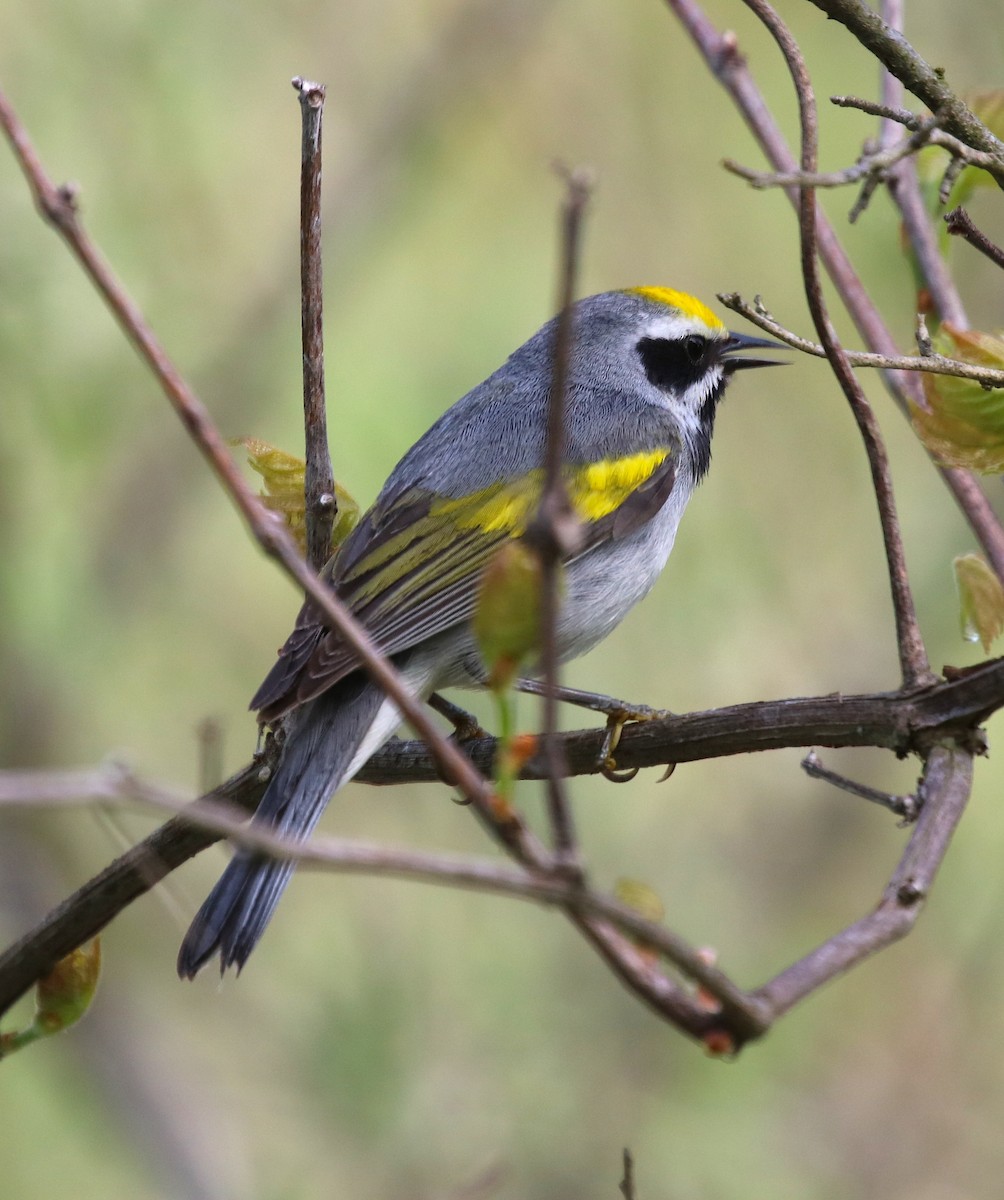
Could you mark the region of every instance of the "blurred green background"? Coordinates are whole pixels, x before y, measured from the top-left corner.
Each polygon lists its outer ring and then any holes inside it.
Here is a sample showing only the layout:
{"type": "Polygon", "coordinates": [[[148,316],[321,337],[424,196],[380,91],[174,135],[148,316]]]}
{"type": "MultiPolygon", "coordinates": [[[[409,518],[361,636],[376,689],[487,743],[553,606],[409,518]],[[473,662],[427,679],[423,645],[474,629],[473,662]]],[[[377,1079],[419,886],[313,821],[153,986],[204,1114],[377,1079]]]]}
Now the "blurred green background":
{"type": "MultiPolygon", "coordinates": [[[[558,915],[515,902],[396,882],[300,873],[243,978],[178,983],[173,961],[183,929],[224,863],[224,850],[208,851],[127,912],[105,935],[105,972],[95,1009],[76,1030],[6,1061],[0,1070],[0,1177],[3,1197],[518,1197],[578,1200],[616,1196],[622,1146],[632,1146],[642,1200],[876,1196],[929,1200],[997,1194],[1004,1163],[1004,973],[999,760],[979,764],[975,796],[923,921],[910,939],[802,1006],[733,1064],[710,1060],[632,1001],[558,915]]],[[[85,220],[225,433],[300,445],[297,189],[299,126],[291,75],[325,80],[327,363],[336,474],[365,503],[413,438],[551,314],[556,290],[556,159],[596,168],[580,291],[662,283],[698,293],[760,292],[785,323],[807,331],[792,214],[778,193],[753,193],[717,165],[725,155],[761,165],[750,137],[665,7],[650,0],[371,0],[367,3],[9,0],[0,9],[0,78],[55,178],[80,181],[85,220]]],[[[223,723],[227,771],[247,760],[256,734],[245,705],[295,616],[296,594],[256,550],[171,412],[58,240],[38,221],[11,155],[0,152],[0,764],[72,766],[121,757],[145,777],[195,789],[201,719],[223,723]]],[[[606,645],[568,671],[569,682],[681,710],[784,695],[892,689],[898,683],[891,614],[866,464],[843,401],[823,365],[800,360],[784,371],[739,380],[720,415],[713,471],[690,508],[664,581],[606,645]]],[[[627,787],[576,780],[576,813],[595,880],[640,877],[661,893],[669,922],[752,986],[873,905],[906,837],[889,816],[803,777],[796,751],[682,767],[666,785],[649,771],[627,787]]],[[[149,812],[6,811],[0,848],[0,935],[9,942],[155,822],[149,812]]],[[[979,660],[959,635],[950,559],[974,546],[944,489],[874,379],[868,382],[889,442],[922,624],[935,665],[979,660]]],[[[440,787],[381,790],[352,786],[327,814],[327,831],[465,852],[487,851],[471,817],[440,787]]],[[[996,3],[912,4],[907,31],[959,88],[998,83],[1004,56],[996,3]]],[[[849,192],[824,198],[905,349],[915,304],[890,205],[882,196],[848,229],[849,192]]],[[[781,4],[808,55],[818,92],[877,93],[873,64],[808,3],[781,4]]],[[[720,27],[734,28],[789,135],[795,110],[778,54],[741,5],[718,0],[709,11],[720,27]]],[[[1002,325],[999,276],[963,246],[953,256],[974,325],[1002,325]]],[[[825,754],[834,767],[893,790],[912,787],[915,767],[875,753],[825,754]]],[[[863,116],[825,112],[822,157],[827,169],[849,163],[872,128],[863,116]]],[[[973,213],[992,236],[1004,237],[998,194],[981,194],[973,213]]],[[[538,820],[539,789],[524,784],[520,802],[538,820]]]]}

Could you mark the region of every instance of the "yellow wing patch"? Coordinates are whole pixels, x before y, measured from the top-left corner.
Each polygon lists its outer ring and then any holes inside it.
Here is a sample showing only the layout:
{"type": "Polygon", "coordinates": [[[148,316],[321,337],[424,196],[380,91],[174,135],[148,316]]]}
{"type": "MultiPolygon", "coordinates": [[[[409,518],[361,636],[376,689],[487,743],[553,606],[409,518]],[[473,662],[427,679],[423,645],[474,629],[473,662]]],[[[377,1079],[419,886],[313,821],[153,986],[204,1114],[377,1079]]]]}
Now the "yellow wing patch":
{"type": "MultiPolygon", "coordinates": [[[[543,484],[543,470],[536,468],[518,480],[498,483],[465,497],[437,500],[430,509],[430,517],[450,517],[458,530],[476,530],[488,534],[503,534],[517,538],[524,533],[538,506],[543,484]]],[[[571,503],[580,519],[587,522],[598,520],[616,510],[638,486],[644,483],[669,456],[669,448],[660,448],[615,459],[608,459],[568,469],[566,479],[571,503]]]]}
{"type": "Polygon", "coordinates": [[[717,315],[698,299],[688,294],[665,287],[637,287],[626,289],[628,293],[638,295],[646,299],[677,310],[706,324],[714,329],[725,329],[724,324],[717,315]]]}

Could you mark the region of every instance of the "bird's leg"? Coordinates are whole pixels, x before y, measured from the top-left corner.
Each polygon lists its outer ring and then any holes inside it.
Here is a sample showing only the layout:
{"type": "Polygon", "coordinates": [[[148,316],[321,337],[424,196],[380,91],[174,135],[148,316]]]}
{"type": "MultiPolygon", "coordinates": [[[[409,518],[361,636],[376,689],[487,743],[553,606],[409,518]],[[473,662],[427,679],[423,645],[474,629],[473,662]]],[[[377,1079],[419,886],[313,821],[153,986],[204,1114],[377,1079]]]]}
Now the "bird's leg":
{"type": "MultiPolygon", "coordinates": [[[[554,691],[558,700],[601,713],[607,717],[606,731],[598,758],[599,771],[614,782],[625,782],[635,776],[637,770],[621,775],[615,774],[616,763],[613,755],[624,727],[627,723],[666,719],[675,715],[668,710],[656,709],[643,704],[636,704],[606,695],[558,685],[554,691]]],[[[528,694],[543,695],[546,689],[543,681],[530,678],[518,678],[514,684],[515,689],[528,694]]]]}
{"type": "Polygon", "coordinates": [[[474,716],[461,707],[453,703],[438,693],[432,693],[428,700],[429,705],[449,722],[454,728],[454,735],[457,741],[461,743],[474,740],[488,735],[474,716]]]}

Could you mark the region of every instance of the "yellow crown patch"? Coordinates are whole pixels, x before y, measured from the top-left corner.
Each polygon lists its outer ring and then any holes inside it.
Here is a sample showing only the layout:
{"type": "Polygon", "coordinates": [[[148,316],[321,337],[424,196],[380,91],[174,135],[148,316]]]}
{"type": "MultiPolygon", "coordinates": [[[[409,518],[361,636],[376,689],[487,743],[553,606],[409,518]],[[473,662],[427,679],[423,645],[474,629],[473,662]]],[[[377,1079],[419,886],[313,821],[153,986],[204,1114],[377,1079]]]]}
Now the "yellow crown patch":
{"type": "Polygon", "coordinates": [[[638,295],[646,299],[679,311],[702,322],[715,329],[723,329],[725,324],[706,305],[693,296],[667,287],[650,287],[644,286],[626,289],[627,293],[638,295]]]}

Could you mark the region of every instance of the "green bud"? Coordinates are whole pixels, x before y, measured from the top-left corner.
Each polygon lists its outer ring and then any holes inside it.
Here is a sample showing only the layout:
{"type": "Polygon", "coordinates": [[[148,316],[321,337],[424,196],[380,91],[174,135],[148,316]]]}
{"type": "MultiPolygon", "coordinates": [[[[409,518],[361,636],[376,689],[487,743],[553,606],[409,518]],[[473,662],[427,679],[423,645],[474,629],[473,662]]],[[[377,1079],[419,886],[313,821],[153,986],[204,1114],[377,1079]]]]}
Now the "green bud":
{"type": "Polygon", "coordinates": [[[481,580],[473,621],[473,631],[489,675],[489,684],[496,691],[507,688],[516,676],[522,663],[538,649],[541,629],[540,597],[542,568],[538,554],[524,541],[513,540],[503,544],[485,569],[481,580]]]}

